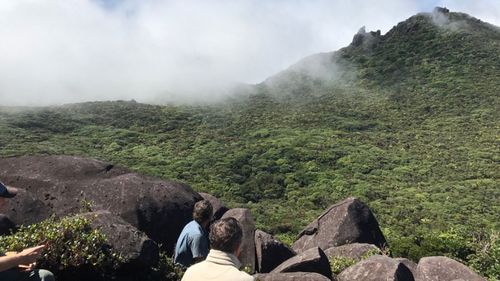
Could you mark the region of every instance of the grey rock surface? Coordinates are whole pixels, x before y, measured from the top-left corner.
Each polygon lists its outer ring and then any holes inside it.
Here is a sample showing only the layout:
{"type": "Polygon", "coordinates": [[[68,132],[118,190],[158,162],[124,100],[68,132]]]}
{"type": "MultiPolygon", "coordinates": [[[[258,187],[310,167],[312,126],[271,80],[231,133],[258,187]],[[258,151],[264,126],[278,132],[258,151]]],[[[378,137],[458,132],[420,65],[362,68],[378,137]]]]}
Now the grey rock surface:
{"type": "Polygon", "coordinates": [[[470,269],[466,266],[452,259],[446,257],[440,256],[434,257],[425,257],[420,260],[417,267],[416,277],[416,281],[450,281],[458,279],[462,279],[470,281],[486,281],[486,279],[482,277],[470,269]]]}
{"type": "Polygon", "coordinates": [[[351,197],[330,207],[321,215],[304,229],[299,235],[299,237],[293,245],[293,249],[298,253],[302,252],[313,247],[319,247],[323,249],[354,243],[366,243],[375,245],[380,248],[384,247],[387,243],[380,229],[377,221],[370,209],[363,203],[357,199],[351,197]]]}
{"type": "Polygon", "coordinates": [[[375,255],[348,268],[341,272],[337,277],[339,281],[414,281],[414,278],[410,270],[403,264],[387,256],[375,255]]]}
{"type": "Polygon", "coordinates": [[[315,247],[298,254],[287,260],[274,269],[271,273],[299,272],[315,272],[320,274],[328,278],[332,278],[332,274],[331,269],[328,258],[322,250],[318,247],[315,247]]]}
{"type": "Polygon", "coordinates": [[[276,239],[271,235],[260,230],[256,230],[255,235],[256,259],[257,267],[257,271],[263,273],[267,273],[271,271],[283,262],[291,257],[295,256],[295,252],[292,249],[276,239]]]}
{"type": "Polygon", "coordinates": [[[249,209],[243,208],[236,208],[229,210],[224,214],[222,218],[226,218],[231,217],[235,218],[240,224],[242,228],[243,232],[242,242],[240,248],[240,254],[238,257],[243,266],[248,268],[252,274],[255,272],[255,222],[251,213],[249,209]]]}
{"type": "Polygon", "coordinates": [[[317,273],[305,272],[294,272],[290,273],[275,273],[257,274],[253,276],[259,281],[328,281],[332,280],[322,275],[317,273]]]}

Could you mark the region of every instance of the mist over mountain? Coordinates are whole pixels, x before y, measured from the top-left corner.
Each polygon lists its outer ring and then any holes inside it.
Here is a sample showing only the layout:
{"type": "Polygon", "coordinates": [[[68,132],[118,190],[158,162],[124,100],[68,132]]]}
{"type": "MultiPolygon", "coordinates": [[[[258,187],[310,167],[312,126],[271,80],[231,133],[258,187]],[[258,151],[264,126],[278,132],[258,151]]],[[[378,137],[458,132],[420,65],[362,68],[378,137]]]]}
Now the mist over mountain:
{"type": "Polygon", "coordinates": [[[422,256],[447,255],[463,262],[492,280],[500,278],[498,267],[500,195],[498,166],[500,151],[498,144],[500,116],[500,28],[466,14],[437,8],[431,13],[419,13],[399,23],[386,33],[361,28],[347,46],[336,51],[312,55],[255,85],[239,85],[236,96],[208,106],[164,106],[125,101],[87,102],[61,106],[32,108],[18,111],[14,108],[0,107],[0,155],[4,157],[29,154],[56,154],[90,156],[126,166],[136,171],[187,183],[198,191],[208,192],[223,199],[230,207],[245,206],[252,210],[259,228],[285,239],[292,237],[327,206],[349,196],[359,197],[373,209],[394,255],[408,257],[416,261],[422,256]]]}

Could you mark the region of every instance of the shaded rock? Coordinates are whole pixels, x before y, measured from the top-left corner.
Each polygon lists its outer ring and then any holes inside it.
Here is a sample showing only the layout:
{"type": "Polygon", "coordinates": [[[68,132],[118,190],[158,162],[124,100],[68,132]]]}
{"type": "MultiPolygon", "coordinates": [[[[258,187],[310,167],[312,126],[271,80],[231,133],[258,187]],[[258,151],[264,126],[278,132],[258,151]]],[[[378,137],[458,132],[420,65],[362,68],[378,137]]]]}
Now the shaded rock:
{"type": "Polygon", "coordinates": [[[420,259],[417,268],[416,277],[416,281],[451,281],[457,279],[462,279],[470,281],[485,281],[487,280],[474,272],[466,266],[452,259],[445,257],[439,256],[434,257],[427,257],[420,259]]]}
{"type": "Polygon", "coordinates": [[[249,209],[243,208],[237,208],[229,210],[224,214],[222,218],[226,218],[231,217],[235,218],[240,224],[242,228],[243,232],[242,242],[240,248],[240,254],[238,257],[240,261],[244,267],[249,267],[250,272],[255,272],[255,223],[252,215],[249,209]]]}
{"type": "Polygon", "coordinates": [[[318,247],[314,247],[299,254],[287,260],[274,269],[271,273],[299,272],[315,272],[327,277],[331,279],[332,274],[328,258],[322,250],[318,247]]]}
{"type": "Polygon", "coordinates": [[[28,191],[22,188],[18,188],[18,192],[16,196],[12,198],[5,200],[3,205],[0,209],[0,213],[3,213],[6,218],[14,225],[27,225],[39,222],[49,217],[52,212],[50,206],[46,205],[42,200],[38,199],[35,195],[28,191]]]}
{"type": "Polygon", "coordinates": [[[15,231],[16,226],[6,215],[2,214],[0,214],[0,235],[6,235],[10,234],[14,229],[15,231]]]}
{"type": "Polygon", "coordinates": [[[333,205],[301,232],[297,240],[293,245],[293,249],[298,253],[317,246],[323,249],[357,242],[360,243],[366,243],[375,245],[380,248],[385,247],[387,243],[380,229],[377,221],[368,206],[357,199],[350,197],[343,201],[333,205]]]}
{"type": "Polygon", "coordinates": [[[404,264],[412,273],[415,278],[416,276],[417,264],[414,262],[406,258],[396,258],[393,260],[395,260],[404,264]]]}
{"type": "Polygon", "coordinates": [[[295,256],[295,252],[290,248],[274,238],[273,236],[264,232],[260,230],[256,230],[255,235],[256,259],[257,267],[257,271],[263,273],[267,273],[269,272],[286,260],[294,256],[295,256]]]}
{"type": "Polygon", "coordinates": [[[148,238],[145,234],[122,219],[121,217],[114,215],[108,211],[98,211],[83,214],[81,215],[91,220],[91,226],[105,234],[109,244],[116,252],[120,254],[123,259],[123,265],[120,271],[132,271],[149,268],[156,265],[159,259],[159,248],[155,241],[148,238]]]}
{"type": "Polygon", "coordinates": [[[144,232],[152,239],[161,244],[164,249],[170,254],[178,236],[185,224],[191,220],[193,205],[202,198],[188,186],[178,183],[166,181],[151,177],[143,176],[123,168],[114,166],[108,163],[92,159],[68,156],[25,156],[0,159],[0,177],[5,183],[13,186],[25,188],[34,197],[37,207],[24,203],[0,210],[18,224],[26,224],[41,221],[49,216],[45,214],[44,205],[49,208],[49,214],[53,213],[59,217],[82,212],[84,202],[90,202],[91,210],[108,210],[144,232]],[[38,215],[32,218],[32,213],[38,215]]]}
{"type": "Polygon", "coordinates": [[[257,280],[262,281],[328,281],[332,280],[322,275],[317,273],[307,272],[293,272],[289,273],[277,273],[257,274],[253,275],[257,280]]]}
{"type": "Polygon", "coordinates": [[[354,244],[349,244],[336,247],[329,248],[324,251],[328,258],[335,257],[350,258],[359,261],[361,260],[363,256],[370,253],[375,254],[379,254],[381,253],[379,248],[375,246],[370,244],[360,243],[352,243],[354,244]]]}
{"type": "Polygon", "coordinates": [[[339,281],[414,281],[414,278],[411,272],[404,264],[386,256],[375,255],[348,268],[341,272],[337,277],[339,281]]]}
{"type": "Polygon", "coordinates": [[[219,199],[212,195],[207,193],[199,193],[201,197],[205,200],[208,200],[211,204],[213,208],[213,216],[215,220],[219,220],[228,209],[219,199]]]}

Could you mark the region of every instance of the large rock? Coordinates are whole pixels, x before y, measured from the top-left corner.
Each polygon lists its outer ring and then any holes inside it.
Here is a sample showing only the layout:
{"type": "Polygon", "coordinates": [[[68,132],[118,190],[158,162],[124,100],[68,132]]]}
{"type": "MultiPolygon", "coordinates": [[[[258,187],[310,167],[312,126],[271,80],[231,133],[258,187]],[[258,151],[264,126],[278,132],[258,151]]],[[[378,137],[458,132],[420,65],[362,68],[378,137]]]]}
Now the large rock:
{"type": "Polygon", "coordinates": [[[257,281],[330,281],[333,280],[322,275],[317,273],[305,272],[293,272],[291,273],[278,273],[256,274],[254,276],[257,281]]]}
{"type": "Polygon", "coordinates": [[[243,266],[247,268],[251,273],[255,272],[255,223],[252,215],[249,209],[243,208],[236,208],[229,210],[224,214],[222,218],[226,218],[231,217],[235,218],[240,224],[242,228],[243,233],[242,242],[240,248],[240,254],[238,257],[243,266]]]}
{"type": "Polygon", "coordinates": [[[228,209],[219,199],[212,195],[207,193],[199,193],[201,197],[205,200],[208,200],[211,204],[213,208],[213,216],[215,220],[217,220],[221,218],[228,209]]]}
{"type": "Polygon", "coordinates": [[[263,273],[267,273],[269,272],[286,260],[294,256],[295,252],[290,248],[274,238],[273,236],[264,232],[260,230],[256,230],[255,235],[255,239],[257,271],[263,273]]]}
{"type": "Polygon", "coordinates": [[[44,203],[44,199],[39,199],[36,195],[26,190],[21,188],[17,188],[18,190],[17,194],[15,197],[8,199],[4,201],[4,205],[0,208],[0,212],[14,225],[18,224],[22,224],[27,225],[39,222],[49,217],[52,213],[51,207],[44,203]]]}
{"type": "Polygon", "coordinates": [[[112,213],[118,215],[159,243],[170,253],[179,234],[185,224],[191,220],[193,204],[202,198],[187,185],[165,181],[151,177],[143,176],[98,160],[67,156],[24,156],[22,157],[4,158],[0,159],[0,179],[7,184],[26,189],[34,198],[36,202],[41,202],[38,207],[31,207],[28,201],[19,200],[19,204],[0,209],[0,213],[4,213],[17,224],[27,224],[47,218],[44,208],[49,207],[49,214],[53,213],[57,216],[64,216],[79,213],[86,209],[83,205],[91,205],[91,210],[108,210],[112,213]],[[40,214],[36,218],[31,218],[31,213],[37,213],[38,209],[40,214]],[[33,209],[33,212],[26,211],[33,209]]]}
{"type": "Polygon", "coordinates": [[[470,281],[485,281],[487,280],[474,272],[466,266],[452,259],[446,257],[438,256],[436,257],[427,257],[420,259],[417,268],[416,281],[450,281],[458,279],[462,279],[470,281]]]}
{"type": "Polygon", "coordinates": [[[354,244],[349,244],[336,247],[329,248],[324,251],[328,258],[333,257],[350,258],[359,261],[366,255],[371,254],[379,254],[381,253],[379,248],[371,244],[361,243],[352,243],[354,244]]]}
{"type": "Polygon", "coordinates": [[[331,269],[328,258],[322,250],[318,247],[314,247],[295,256],[287,260],[274,269],[271,273],[299,272],[315,272],[332,279],[332,274],[331,269]]]}
{"type": "Polygon", "coordinates": [[[105,235],[111,248],[119,254],[123,260],[123,265],[121,271],[132,271],[150,268],[157,265],[159,258],[159,248],[155,241],[150,239],[142,232],[125,221],[120,217],[114,215],[108,211],[97,211],[80,215],[90,219],[92,228],[97,229],[105,235]]]}
{"type": "Polygon", "coordinates": [[[337,277],[339,281],[414,281],[414,278],[411,272],[404,264],[386,256],[375,255],[348,268],[341,272],[337,277]]]}
{"type": "Polygon", "coordinates": [[[359,243],[366,243],[375,245],[381,248],[387,245],[386,241],[373,214],[367,206],[357,199],[351,197],[330,207],[320,216],[303,230],[299,235],[298,239],[293,245],[294,250],[299,253],[316,246],[325,249],[336,246],[358,242],[359,243]]]}

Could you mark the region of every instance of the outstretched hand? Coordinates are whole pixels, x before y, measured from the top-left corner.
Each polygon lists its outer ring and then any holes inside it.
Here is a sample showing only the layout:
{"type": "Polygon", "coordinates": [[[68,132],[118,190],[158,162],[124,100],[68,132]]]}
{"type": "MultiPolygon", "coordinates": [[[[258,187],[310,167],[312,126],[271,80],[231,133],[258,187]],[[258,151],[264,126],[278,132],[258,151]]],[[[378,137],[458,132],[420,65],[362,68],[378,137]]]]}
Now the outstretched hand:
{"type": "Polygon", "coordinates": [[[42,250],[47,246],[43,245],[38,245],[40,246],[30,247],[32,248],[27,248],[18,253],[17,254],[20,260],[19,264],[29,265],[36,262],[36,260],[41,256],[42,250]]]}

